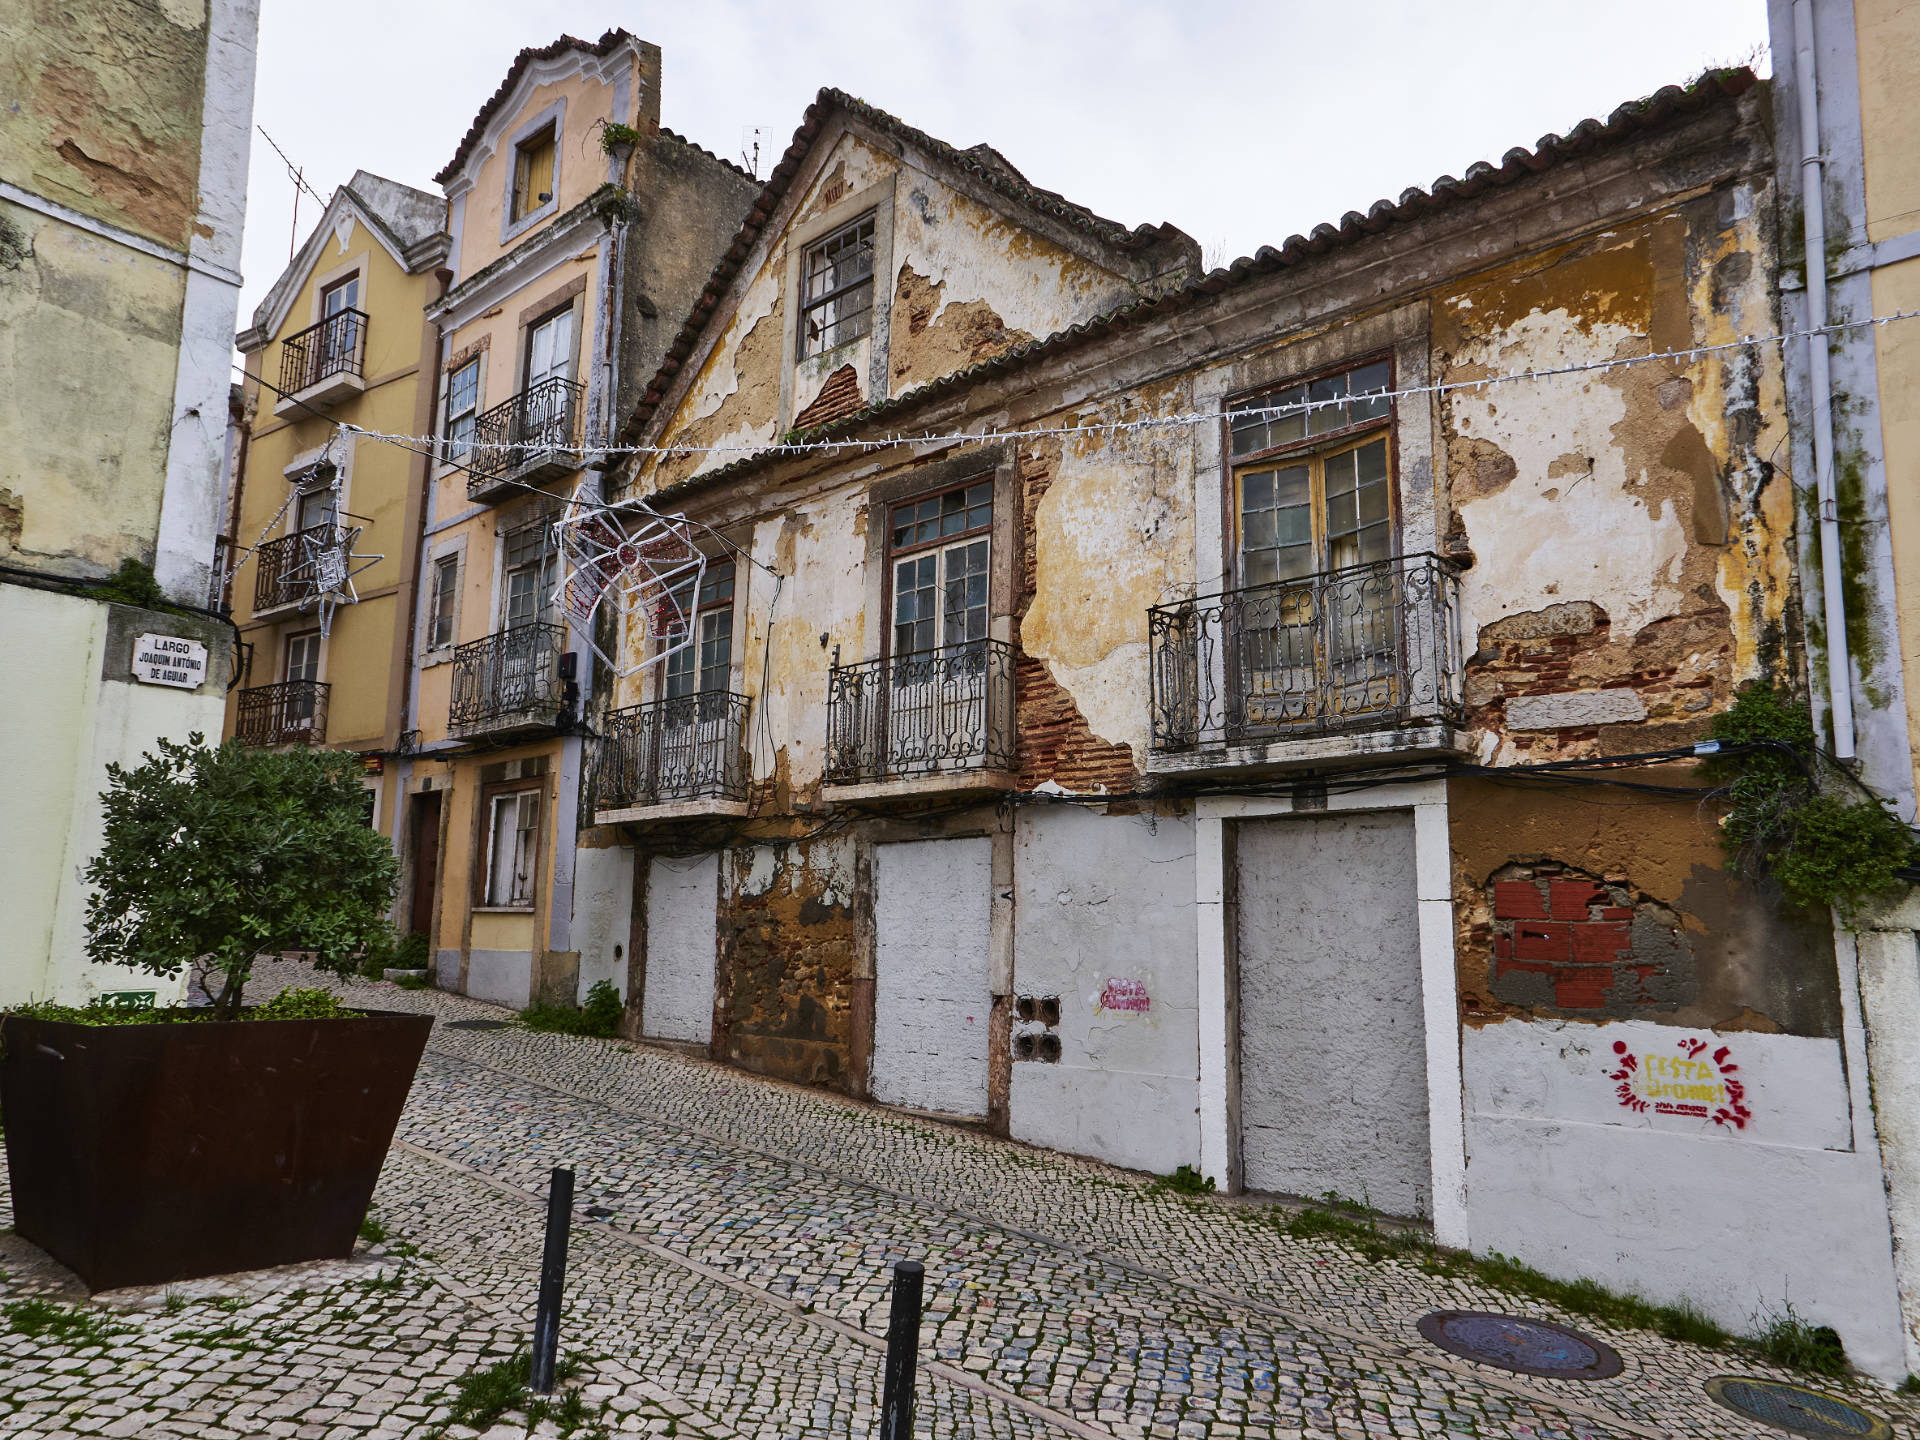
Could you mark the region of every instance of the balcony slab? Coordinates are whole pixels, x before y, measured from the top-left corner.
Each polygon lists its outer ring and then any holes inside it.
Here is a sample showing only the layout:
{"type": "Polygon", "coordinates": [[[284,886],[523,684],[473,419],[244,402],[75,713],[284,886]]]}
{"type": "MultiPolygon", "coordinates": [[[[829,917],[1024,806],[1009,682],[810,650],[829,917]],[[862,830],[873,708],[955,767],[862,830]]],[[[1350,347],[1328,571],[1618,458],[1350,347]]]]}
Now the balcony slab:
{"type": "Polygon", "coordinates": [[[959,770],[915,777],[852,783],[829,783],[823,787],[823,796],[832,804],[870,803],[876,801],[902,801],[928,797],[951,797],[975,793],[985,795],[1005,793],[1017,788],[1017,776],[1008,771],[959,770]]]}
{"type": "Polygon", "coordinates": [[[690,819],[723,819],[746,818],[752,812],[748,802],[718,798],[695,798],[684,800],[595,811],[594,823],[601,825],[644,825],[690,819]]]}
{"type": "Polygon", "coordinates": [[[1237,744],[1196,745],[1193,749],[1152,752],[1146,767],[1147,774],[1170,778],[1247,777],[1302,768],[1325,768],[1375,763],[1457,758],[1472,754],[1471,733],[1449,724],[1414,725],[1295,738],[1276,737],[1237,744]]]}
{"type": "Polygon", "coordinates": [[[276,417],[284,418],[310,412],[311,408],[320,408],[365,393],[365,379],[360,374],[347,370],[342,370],[296,392],[282,396],[274,402],[273,411],[276,417]]]}

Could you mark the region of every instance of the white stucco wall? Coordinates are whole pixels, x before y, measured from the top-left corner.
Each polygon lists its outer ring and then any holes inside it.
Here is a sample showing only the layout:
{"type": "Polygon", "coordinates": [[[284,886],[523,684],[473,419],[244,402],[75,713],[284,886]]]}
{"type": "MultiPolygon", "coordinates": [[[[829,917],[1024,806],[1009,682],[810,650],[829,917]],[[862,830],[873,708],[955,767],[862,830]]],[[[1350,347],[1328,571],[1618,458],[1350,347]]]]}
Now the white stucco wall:
{"type": "Polygon", "coordinates": [[[1731,1330],[1748,1332],[1790,1303],[1809,1323],[1834,1325],[1856,1365],[1895,1380],[1905,1373],[1905,1355],[1878,1156],[1855,1148],[1847,1081],[1838,1040],[1744,1032],[1720,1034],[1635,1021],[1590,1025],[1548,1021],[1510,1021],[1463,1032],[1462,1041],[1469,1158],[1469,1224],[1475,1250],[1503,1252],[1565,1279],[1586,1277],[1663,1303],[1691,1302],[1731,1330]],[[1698,1062],[1741,1082],[1744,1126],[1630,1107],[1648,1055],[1684,1058],[1689,1040],[1705,1042],[1698,1062]],[[1627,1075],[1617,1043],[1639,1062],[1627,1075]]]}
{"type": "Polygon", "coordinates": [[[610,981],[625,1000],[627,985],[626,947],[629,942],[632,904],[634,853],[631,847],[617,846],[604,848],[578,848],[575,857],[571,935],[579,953],[578,998],[582,1003],[591,987],[601,981],[610,981]]]}
{"type": "Polygon", "coordinates": [[[8,923],[0,927],[0,1005],[41,998],[79,1004],[104,990],[155,990],[162,1004],[180,995],[186,977],[170,980],[85,962],[85,867],[97,850],[103,829],[99,801],[109,763],[136,764],[161,736],[183,740],[195,730],[217,741],[224,712],[224,659],[210,657],[217,675],[195,692],[103,678],[103,671],[125,667],[134,632],[182,633],[169,617],[13,585],[0,586],[0,670],[9,680],[0,690],[0,733],[8,736],[16,770],[0,794],[0,872],[9,877],[8,923]],[[122,618],[118,628],[109,622],[117,608],[122,618]]]}
{"type": "Polygon", "coordinates": [[[656,857],[650,861],[647,897],[647,950],[642,1032],[649,1037],[705,1044],[711,1040],[717,941],[717,912],[720,859],[717,852],[688,857],[656,857]]]}
{"type": "Polygon", "coordinates": [[[981,836],[957,839],[899,842],[874,847],[875,998],[871,1093],[878,1102],[959,1115],[985,1116],[988,1102],[987,1054],[992,999],[988,981],[992,841],[981,836]]]}
{"type": "MultiPolygon", "coordinates": [[[[1198,1044],[1193,920],[1194,840],[1191,820],[1144,816],[1110,816],[1064,804],[1021,808],[1015,835],[1015,996],[1060,998],[1060,1061],[1016,1061],[1011,1068],[1009,1127],[1015,1139],[1161,1174],[1198,1162],[1198,1044]],[[1108,1009],[1102,999],[1116,980],[1134,1007],[1108,1009]]],[[[1015,1030],[1042,1030],[1016,1021],[1015,1030]]]]}

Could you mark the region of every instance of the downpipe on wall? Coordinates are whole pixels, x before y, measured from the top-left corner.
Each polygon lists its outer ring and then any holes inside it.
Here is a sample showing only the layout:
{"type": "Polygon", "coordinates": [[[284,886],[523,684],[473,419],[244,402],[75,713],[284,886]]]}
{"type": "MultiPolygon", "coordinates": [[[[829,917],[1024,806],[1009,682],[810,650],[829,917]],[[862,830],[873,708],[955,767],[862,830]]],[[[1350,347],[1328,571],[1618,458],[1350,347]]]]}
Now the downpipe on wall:
{"type": "Polygon", "coordinates": [[[1803,156],[1800,162],[1805,254],[1809,373],[1813,412],[1813,442],[1821,556],[1824,623],[1827,641],[1827,682],[1835,758],[1847,763],[1855,759],[1855,727],[1851,688],[1851,666],[1841,577],[1841,549],[1833,466],[1833,427],[1829,337],[1821,333],[1828,323],[1824,178],[1811,0],[1794,0],[1795,72],[1803,156]]]}

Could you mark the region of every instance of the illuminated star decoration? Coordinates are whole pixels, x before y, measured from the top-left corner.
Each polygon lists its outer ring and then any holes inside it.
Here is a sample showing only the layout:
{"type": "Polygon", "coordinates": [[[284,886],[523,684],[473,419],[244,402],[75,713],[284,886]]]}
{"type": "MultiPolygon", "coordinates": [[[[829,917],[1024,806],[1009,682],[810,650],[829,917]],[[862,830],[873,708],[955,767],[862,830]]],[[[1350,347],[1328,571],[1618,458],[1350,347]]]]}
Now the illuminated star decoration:
{"type": "Polygon", "coordinates": [[[299,532],[298,556],[285,574],[301,595],[299,610],[318,609],[322,639],[329,635],[333,614],[340,605],[358,603],[353,579],[386,557],[382,554],[361,554],[353,550],[365,527],[341,524],[337,522],[299,532]]]}
{"type": "Polygon", "coordinates": [[[627,677],[660,662],[693,643],[690,619],[705,566],[705,557],[693,543],[684,516],[664,516],[637,501],[614,506],[589,505],[575,509],[553,524],[554,535],[562,560],[562,575],[553,599],[600,660],[618,677],[627,677]],[[603,653],[594,637],[594,619],[608,597],[629,625],[626,644],[614,646],[621,655],[639,655],[632,663],[603,653]]]}

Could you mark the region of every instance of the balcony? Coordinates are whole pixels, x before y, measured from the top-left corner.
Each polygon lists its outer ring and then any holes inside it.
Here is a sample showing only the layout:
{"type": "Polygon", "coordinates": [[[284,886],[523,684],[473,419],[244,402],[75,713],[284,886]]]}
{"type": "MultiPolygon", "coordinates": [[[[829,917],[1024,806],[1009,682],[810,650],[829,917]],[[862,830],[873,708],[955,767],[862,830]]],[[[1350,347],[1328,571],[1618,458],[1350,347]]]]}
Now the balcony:
{"type": "Polygon", "coordinates": [[[580,424],[584,408],[585,386],[556,377],[538,383],[477,417],[472,440],[463,460],[469,470],[468,497],[477,502],[490,501],[517,492],[521,486],[533,485],[576,471],[580,466],[580,424]]]}
{"type": "Polygon", "coordinates": [[[301,604],[316,595],[320,579],[316,563],[318,550],[337,541],[337,526],[321,525],[261,544],[254,552],[255,576],[253,610],[256,615],[283,607],[301,604]]]}
{"type": "Polygon", "coordinates": [[[708,691],[615,710],[607,716],[593,780],[593,824],[647,823],[694,818],[742,817],[748,813],[748,770],[745,745],[748,702],[745,696],[721,691],[708,691]]]}
{"type": "Polygon", "coordinates": [[[1458,579],[1446,561],[1428,553],[1353,566],[1303,578],[1207,596],[1149,610],[1152,729],[1149,773],[1171,774],[1326,764],[1378,756],[1408,759],[1462,751],[1458,579]]]}
{"type": "Polygon", "coordinates": [[[1015,783],[1014,668],[1011,646],[999,641],[977,641],[946,648],[831,668],[829,685],[826,782],[834,799],[904,798],[923,793],[989,792],[1011,789],[1015,783]]]}
{"type": "Polygon", "coordinates": [[[262,748],[323,743],[325,738],[330,685],[312,680],[292,680],[241,690],[238,700],[235,735],[244,745],[262,748]]]}
{"type": "Polygon", "coordinates": [[[565,686],[559,669],[568,633],[563,625],[529,622],[456,647],[453,654],[449,730],[454,737],[471,738],[554,728],[564,714],[565,686]]]}
{"type": "Polygon", "coordinates": [[[283,341],[278,398],[274,405],[275,416],[285,417],[364,392],[363,368],[368,319],[364,312],[344,309],[283,341]]]}

